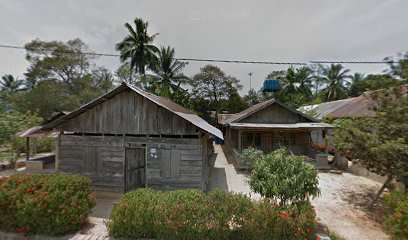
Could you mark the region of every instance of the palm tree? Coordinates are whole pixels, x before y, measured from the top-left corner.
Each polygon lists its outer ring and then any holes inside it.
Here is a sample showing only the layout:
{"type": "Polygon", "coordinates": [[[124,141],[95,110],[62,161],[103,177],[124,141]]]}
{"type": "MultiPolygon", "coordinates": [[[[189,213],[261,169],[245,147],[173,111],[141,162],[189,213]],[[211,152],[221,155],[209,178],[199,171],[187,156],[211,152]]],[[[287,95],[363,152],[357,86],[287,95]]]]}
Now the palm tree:
{"type": "Polygon", "coordinates": [[[147,34],[148,22],[140,18],[135,18],[134,23],[136,28],[134,28],[128,23],[125,24],[125,26],[128,30],[128,35],[120,42],[116,45],[116,49],[120,52],[120,59],[122,63],[129,61],[130,63],[130,70],[133,71],[134,70],[142,76],[145,77],[146,66],[152,62],[155,57],[155,53],[158,52],[158,48],[152,44],[158,33],[151,35],[147,34]]]}
{"type": "Polygon", "coordinates": [[[289,94],[293,94],[297,92],[298,90],[297,82],[298,80],[297,78],[295,69],[291,67],[289,67],[284,78],[281,79],[281,84],[282,84],[280,92],[280,94],[286,95],[289,94]]]}
{"type": "Polygon", "coordinates": [[[180,92],[182,84],[188,84],[190,81],[190,79],[182,73],[183,68],[189,63],[185,62],[182,62],[175,59],[175,50],[169,46],[167,47],[161,47],[159,52],[158,52],[156,60],[152,62],[149,66],[155,75],[151,76],[151,83],[153,88],[157,94],[165,97],[172,98],[173,93],[180,92]]]}
{"type": "Polygon", "coordinates": [[[347,96],[347,87],[350,83],[346,80],[351,77],[349,74],[350,70],[345,68],[340,64],[332,64],[329,66],[321,66],[320,69],[321,73],[317,76],[318,80],[326,87],[322,91],[325,101],[332,101],[341,99],[347,96]]]}
{"type": "Polygon", "coordinates": [[[296,80],[298,84],[299,82],[299,86],[298,88],[300,92],[308,96],[312,95],[312,90],[311,92],[312,85],[312,81],[314,78],[313,74],[312,76],[313,71],[308,67],[303,67],[299,69],[297,69],[296,76],[296,80]]]}
{"type": "Polygon", "coordinates": [[[12,75],[8,74],[3,76],[2,77],[0,83],[1,90],[2,90],[13,93],[14,92],[16,92],[22,90],[23,82],[22,80],[19,80],[13,77],[12,75]]]}

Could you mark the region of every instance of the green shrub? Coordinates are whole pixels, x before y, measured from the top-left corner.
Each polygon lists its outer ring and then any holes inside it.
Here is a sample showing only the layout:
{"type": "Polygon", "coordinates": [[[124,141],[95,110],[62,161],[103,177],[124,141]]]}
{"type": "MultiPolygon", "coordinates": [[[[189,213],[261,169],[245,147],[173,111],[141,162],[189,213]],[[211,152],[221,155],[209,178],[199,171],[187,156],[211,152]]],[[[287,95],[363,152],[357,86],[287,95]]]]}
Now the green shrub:
{"type": "Polygon", "coordinates": [[[309,197],[317,196],[321,193],[318,187],[318,171],[314,166],[306,162],[306,157],[302,156],[292,156],[286,148],[281,148],[265,156],[258,161],[255,162],[251,174],[249,183],[252,190],[262,196],[278,202],[283,205],[299,202],[309,201],[309,197]]]}
{"type": "Polygon", "coordinates": [[[259,160],[263,157],[263,153],[261,150],[251,147],[248,148],[243,150],[241,156],[241,161],[243,165],[249,167],[247,168],[252,169],[255,162],[259,160]]]}
{"type": "Polygon", "coordinates": [[[386,219],[386,229],[392,238],[393,239],[408,239],[408,194],[399,191],[395,191],[386,197],[386,205],[389,210],[389,213],[386,219]]]}
{"type": "Polygon", "coordinates": [[[268,201],[259,202],[252,202],[246,195],[230,193],[220,190],[216,190],[206,193],[196,190],[182,190],[170,192],[158,192],[148,189],[138,189],[124,195],[113,209],[107,224],[110,235],[116,238],[123,239],[151,238],[162,239],[289,239],[315,239],[315,217],[313,208],[309,205],[297,205],[282,207],[268,201]],[[294,238],[294,233],[299,232],[294,238]]]}
{"type": "Polygon", "coordinates": [[[59,235],[78,230],[86,221],[91,208],[95,205],[95,198],[90,189],[90,180],[85,177],[73,175],[57,174],[44,174],[40,175],[17,175],[9,177],[0,187],[0,229],[7,231],[22,232],[29,234],[59,235]]]}

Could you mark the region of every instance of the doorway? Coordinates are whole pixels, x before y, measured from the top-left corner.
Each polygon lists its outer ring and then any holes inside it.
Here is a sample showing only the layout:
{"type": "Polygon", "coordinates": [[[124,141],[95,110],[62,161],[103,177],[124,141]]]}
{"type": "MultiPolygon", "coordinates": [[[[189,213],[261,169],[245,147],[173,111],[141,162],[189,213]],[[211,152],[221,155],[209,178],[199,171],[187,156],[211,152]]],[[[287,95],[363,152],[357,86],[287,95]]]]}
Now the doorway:
{"type": "Polygon", "coordinates": [[[146,183],[146,169],[145,165],[146,159],[146,148],[126,148],[125,151],[125,192],[133,190],[137,188],[141,188],[145,187],[146,183]]]}

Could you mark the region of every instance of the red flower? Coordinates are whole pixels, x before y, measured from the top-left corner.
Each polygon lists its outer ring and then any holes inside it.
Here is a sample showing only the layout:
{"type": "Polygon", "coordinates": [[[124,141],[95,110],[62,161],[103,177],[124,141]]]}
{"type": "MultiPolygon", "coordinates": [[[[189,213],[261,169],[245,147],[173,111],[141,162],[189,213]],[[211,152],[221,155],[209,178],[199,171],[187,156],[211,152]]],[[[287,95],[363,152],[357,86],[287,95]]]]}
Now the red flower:
{"type": "Polygon", "coordinates": [[[180,228],[183,228],[183,223],[181,223],[177,226],[180,228]]]}
{"type": "Polygon", "coordinates": [[[19,228],[15,231],[18,233],[21,233],[27,231],[27,227],[23,226],[19,228]]]}
{"type": "Polygon", "coordinates": [[[210,228],[212,227],[212,224],[208,223],[207,222],[207,227],[210,228]]]}

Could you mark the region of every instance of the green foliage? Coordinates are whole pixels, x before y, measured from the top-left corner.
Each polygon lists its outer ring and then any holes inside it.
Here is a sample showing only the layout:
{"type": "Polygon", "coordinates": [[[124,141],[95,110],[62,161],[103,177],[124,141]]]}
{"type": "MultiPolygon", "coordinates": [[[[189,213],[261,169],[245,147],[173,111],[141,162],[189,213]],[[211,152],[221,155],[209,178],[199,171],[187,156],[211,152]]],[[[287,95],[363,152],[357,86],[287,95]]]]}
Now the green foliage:
{"type": "Polygon", "coordinates": [[[120,58],[121,62],[129,62],[131,72],[134,70],[141,75],[145,76],[146,66],[150,64],[154,61],[156,57],[155,55],[159,50],[156,46],[152,45],[154,40],[158,34],[149,35],[147,31],[149,25],[147,21],[146,22],[141,18],[135,18],[134,21],[135,29],[128,23],[124,24],[128,31],[128,35],[120,42],[116,45],[116,49],[120,52],[120,58]]]}
{"type": "Polygon", "coordinates": [[[352,82],[349,89],[349,96],[354,97],[360,96],[362,94],[367,91],[371,91],[380,89],[387,88],[400,85],[403,82],[396,79],[389,75],[383,74],[374,75],[374,74],[365,77],[362,75],[357,73],[352,77],[352,82]]]}
{"type": "Polygon", "coordinates": [[[350,70],[345,68],[340,64],[332,64],[329,66],[320,66],[317,78],[318,81],[322,84],[323,88],[321,92],[324,100],[327,101],[332,101],[342,99],[347,97],[347,88],[350,83],[348,81],[351,77],[349,74],[350,70]]]}
{"type": "Polygon", "coordinates": [[[82,176],[58,174],[44,174],[42,175],[18,175],[12,176],[0,185],[0,229],[7,231],[18,232],[29,234],[60,235],[78,230],[87,222],[87,218],[91,208],[96,204],[95,199],[90,189],[90,180],[82,176]]]}
{"type": "Polygon", "coordinates": [[[235,93],[243,87],[239,84],[239,80],[234,77],[226,75],[219,67],[212,65],[207,65],[201,68],[200,67],[200,72],[195,75],[192,80],[192,98],[197,99],[202,99],[208,101],[210,110],[220,112],[222,109],[222,101],[228,100],[235,93]]]}
{"type": "Polygon", "coordinates": [[[386,218],[386,223],[385,221],[387,231],[390,235],[392,239],[408,239],[408,194],[402,192],[394,191],[389,195],[385,198],[386,202],[386,205],[389,210],[389,212],[386,218]]]}
{"type": "Polygon", "coordinates": [[[335,121],[336,128],[333,135],[333,139],[336,148],[340,153],[351,157],[360,163],[370,171],[383,176],[393,177],[395,176],[402,180],[407,178],[408,174],[408,124],[406,120],[408,117],[408,96],[401,93],[399,87],[391,90],[378,91],[376,94],[371,96],[377,101],[376,111],[377,115],[376,118],[367,118],[339,120],[335,121]]]}
{"type": "Polygon", "coordinates": [[[138,189],[124,195],[114,208],[107,225],[110,235],[116,238],[127,239],[147,238],[166,239],[295,239],[315,239],[315,232],[316,222],[314,210],[308,203],[295,206],[280,207],[268,201],[253,202],[246,196],[240,194],[230,193],[220,190],[216,190],[206,193],[196,190],[182,190],[170,192],[158,192],[148,189],[138,189]]]}
{"type": "Polygon", "coordinates": [[[38,124],[42,122],[42,118],[38,117],[36,113],[27,112],[23,113],[12,111],[8,112],[0,113],[0,145],[7,144],[11,148],[15,150],[18,149],[22,150],[25,146],[25,138],[18,138],[14,135],[18,132],[29,128],[38,124]]]}
{"type": "Polygon", "coordinates": [[[251,189],[255,192],[266,198],[273,200],[281,205],[284,205],[308,201],[310,196],[311,197],[319,196],[320,192],[318,185],[318,171],[314,166],[306,162],[306,157],[291,155],[287,149],[281,148],[265,156],[254,163],[249,182],[251,189]]]}
{"type": "Polygon", "coordinates": [[[241,162],[244,166],[248,166],[249,169],[253,169],[254,163],[259,160],[261,160],[264,156],[263,150],[262,152],[261,150],[251,147],[248,148],[243,150],[240,157],[241,158],[241,162]]]}
{"type": "Polygon", "coordinates": [[[317,225],[316,216],[313,206],[308,202],[300,204],[288,206],[279,206],[272,202],[272,203],[268,200],[264,200],[257,203],[255,203],[253,208],[249,210],[247,215],[244,219],[241,227],[232,239],[299,239],[303,240],[306,239],[317,239],[315,234],[317,225]]]}
{"type": "Polygon", "coordinates": [[[111,89],[113,85],[113,76],[105,67],[95,67],[92,63],[93,58],[82,53],[86,52],[90,52],[86,44],[79,39],[70,40],[66,42],[54,41],[43,41],[36,39],[26,44],[25,47],[27,52],[26,57],[30,65],[25,74],[25,90],[17,92],[8,98],[8,102],[12,109],[20,112],[31,111],[38,112],[39,116],[45,118],[49,118],[56,112],[72,110],[92,100],[111,89]]]}

